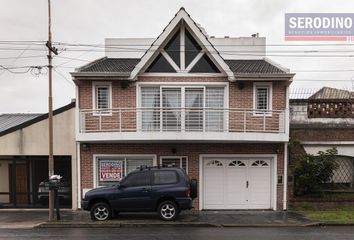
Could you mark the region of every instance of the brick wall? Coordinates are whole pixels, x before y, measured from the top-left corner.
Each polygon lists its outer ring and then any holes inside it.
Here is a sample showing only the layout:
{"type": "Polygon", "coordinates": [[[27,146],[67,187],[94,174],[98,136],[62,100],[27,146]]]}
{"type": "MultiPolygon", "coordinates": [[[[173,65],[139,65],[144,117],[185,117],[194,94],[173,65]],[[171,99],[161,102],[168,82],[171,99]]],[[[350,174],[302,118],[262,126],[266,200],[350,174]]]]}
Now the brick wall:
{"type": "Polygon", "coordinates": [[[290,128],[290,134],[291,138],[292,138],[299,141],[353,141],[354,139],[354,128],[352,127],[338,128],[317,128],[313,126],[311,128],[307,127],[293,129],[295,128],[290,128]]]}
{"type": "MultiPolygon", "coordinates": [[[[81,188],[92,188],[94,179],[93,176],[93,155],[106,154],[152,154],[157,155],[157,160],[159,160],[160,156],[188,156],[188,173],[191,178],[195,178],[199,180],[199,155],[202,154],[277,154],[277,175],[283,175],[283,171],[284,151],[283,144],[255,144],[215,143],[191,143],[187,144],[179,143],[154,143],[137,143],[133,144],[125,143],[95,143],[89,144],[87,143],[85,148],[81,147],[81,188]],[[172,153],[172,149],[176,149],[176,153],[172,153]]],[[[277,184],[277,207],[280,211],[282,208],[283,192],[283,184],[277,184]]],[[[197,198],[194,202],[194,207],[198,209],[199,200],[197,198]]]]}

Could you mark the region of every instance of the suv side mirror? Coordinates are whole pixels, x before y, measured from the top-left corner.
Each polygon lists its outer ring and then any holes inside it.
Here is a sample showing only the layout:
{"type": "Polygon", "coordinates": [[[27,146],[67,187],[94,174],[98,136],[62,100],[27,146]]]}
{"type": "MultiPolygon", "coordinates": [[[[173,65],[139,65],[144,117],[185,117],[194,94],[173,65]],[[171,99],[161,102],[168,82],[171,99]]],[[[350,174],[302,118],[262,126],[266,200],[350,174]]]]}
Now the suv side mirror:
{"type": "Polygon", "coordinates": [[[127,187],[127,185],[121,184],[119,184],[118,187],[118,189],[123,189],[127,187]]]}

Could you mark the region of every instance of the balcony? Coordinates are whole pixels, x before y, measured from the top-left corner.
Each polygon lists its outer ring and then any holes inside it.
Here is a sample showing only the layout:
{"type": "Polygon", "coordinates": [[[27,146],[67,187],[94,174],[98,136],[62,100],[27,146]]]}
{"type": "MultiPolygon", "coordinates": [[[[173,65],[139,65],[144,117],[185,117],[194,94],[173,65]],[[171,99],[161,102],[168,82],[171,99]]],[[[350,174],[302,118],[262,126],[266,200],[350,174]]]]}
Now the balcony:
{"type": "Polygon", "coordinates": [[[282,110],[269,110],[263,111],[250,109],[220,108],[121,108],[117,109],[93,110],[78,110],[77,135],[77,141],[132,141],[136,142],[151,141],[223,141],[227,142],[231,141],[238,142],[283,142],[288,140],[288,111],[282,110]]]}

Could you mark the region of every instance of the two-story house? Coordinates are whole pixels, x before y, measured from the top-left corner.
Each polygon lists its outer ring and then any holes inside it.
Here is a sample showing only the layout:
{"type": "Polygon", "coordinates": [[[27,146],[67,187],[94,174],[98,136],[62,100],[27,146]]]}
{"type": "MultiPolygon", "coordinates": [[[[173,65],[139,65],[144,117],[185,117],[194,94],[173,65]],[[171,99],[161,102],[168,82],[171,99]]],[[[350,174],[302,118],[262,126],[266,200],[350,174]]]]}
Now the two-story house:
{"type": "Polygon", "coordinates": [[[203,28],[191,19],[189,14],[182,7],[157,38],[106,39],[106,57],[94,61],[76,70],[72,75],[77,87],[77,105],[76,138],[78,146],[79,176],[79,195],[92,188],[115,184],[125,175],[141,165],[175,165],[184,168],[190,177],[198,179],[199,187],[199,194],[194,206],[198,209],[269,209],[280,210],[286,208],[286,194],[287,144],[289,136],[288,107],[288,88],[294,74],[265,58],[265,39],[257,36],[240,38],[217,38],[208,36],[203,28]]]}

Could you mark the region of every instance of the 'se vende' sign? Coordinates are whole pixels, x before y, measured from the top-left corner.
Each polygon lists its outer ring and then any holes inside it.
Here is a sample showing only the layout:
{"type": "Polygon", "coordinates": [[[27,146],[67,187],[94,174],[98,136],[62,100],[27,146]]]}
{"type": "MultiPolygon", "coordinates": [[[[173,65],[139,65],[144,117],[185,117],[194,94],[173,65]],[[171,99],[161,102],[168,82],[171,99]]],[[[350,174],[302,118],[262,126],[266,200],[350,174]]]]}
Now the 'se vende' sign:
{"type": "Polygon", "coordinates": [[[285,16],[285,40],[288,41],[354,41],[354,13],[286,13],[285,16]]]}

